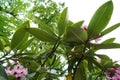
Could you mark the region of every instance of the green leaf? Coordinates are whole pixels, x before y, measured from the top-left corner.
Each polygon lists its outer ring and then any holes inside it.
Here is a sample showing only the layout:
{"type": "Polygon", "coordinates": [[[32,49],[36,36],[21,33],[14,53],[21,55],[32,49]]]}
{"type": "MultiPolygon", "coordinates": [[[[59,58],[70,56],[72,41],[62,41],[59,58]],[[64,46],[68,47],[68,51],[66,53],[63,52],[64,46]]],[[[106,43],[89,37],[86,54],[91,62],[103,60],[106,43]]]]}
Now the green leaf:
{"type": "Polygon", "coordinates": [[[82,25],[83,21],[81,21],[81,22],[73,24],[72,27],[68,27],[67,31],[64,37],[64,40],[67,42],[83,42],[87,40],[88,38],[86,30],[82,29],[80,25],[82,25]],[[78,26],[78,24],[79,24],[79,25],[78,26]]]}
{"type": "MultiPolygon", "coordinates": [[[[43,30],[44,30],[50,34],[54,36],[55,36],[55,34],[51,28],[51,27],[46,24],[40,20],[36,20],[37,24],[41,25],[39,27],[43,30]]],[[[36,17],[35,19],[37,19],[36,17]]]]}
{"type": "Polygon", "coordinates": [[[118,23],[108,28],[101,32],[101,36],[103,36],[111,32],[119,27],[120,27],[120,23],[118,23]]]}
{"type": "Polygon", "coordinates": [[[113,5],[112,1],[109,1],[105,3],[99,8],[97,10],[90,21],[89,25],[88,26],[88,32],[89,38],[92,38],[99,34],[106,26],[108,23],[111,17],[113,10],[113,5]]]}
{"type": "Polygon", "coordinates": [[[23,42],[27,41],[28,35],[27,37],[27,33],[25,29],[25,28],[29,28],[30,26],[29,21],[24,22],[22,25],[21,24],[15,33],[14,34],[11,41],[11,49],[13,49],[20,46],[23,42]]]}
{"type": "Polygon", "coordinates": [[[76,71],[75,75],[74,80],[88,80],[86,78],[85,67],[83,62],[82,61],[79,65],[79,66],[76,71]]]}
{"type": "Polygon", "coordinates": [[[56,42],[56,37],[53,36],[48,33],[47,32],[37,28],[26,28],[27,31],[40,40],[46,42],[56,42]]]}
{"type": "Polygon", "coordinates": [[[32,42],[34,39],[35,38],[32,38],[29,40],[21,46],[20,51],[21,52],[25,50],[32,42]]]}
{"type": "Polygon", "coordinates": [[[93,46],[94,48],[95,49],[111,49],[116,48],[120,48],[120,44],[116,43],[110,43],[108,44],[90,44],[92,48],[93,46]]]}
{"type": "Polygon", "coordinates": [[[8,79],[11,80],[15,80],[17,78],[14,76],[8,76],[8,79]]]}
{"type": "Polygon", "coordinates": [[[113,43],[115,39],[116,38],[112,38],[108,39],[101,43],[104,44],[113,43]]]}
{"type": "Polygon", "coordinates": [[[13,49],[19,46],[22,41],[24,38],[26,34],[26,30],[23,28],[21,28],[17,30],[14,34],[11,41],[11,49],[13,49]]]}
{"type": "Polygon", "coordinates": [[[92,63],[94,64],[102,70],[104,70],[104,67],[99,63],[95,60],[91,58],[92,63]]]}
{"type": "Polygon", "coordinates": [[[3,66],[0,65],[0,80],[8,80],[7,74],[6,73],[3,67],[3,66]]]}
{"type": "Polygon", "coordinates": [[[1,40],[0,41],[0,50],[3,50],[4,46],[1,40]]]}
{"type": "Polygon", "coordinates": [[[75,64],[78,60],[80,58],[76,57],[73,57],[70,61],[69,65],[68,66],[68,71],[70,74],[75,64]]]}
{"type": "Polygon", "coordinates": [[[61,36],[66,30],[68,20],[67,19],[67,8],[65,8],[61,14],[58,22],[58,26],[59,36],[61,36]]]}
{"type": "Polygon", "coordinates": [[[73,24],[72,23],[72,27],[81,27],[84,21],[80,21],[78,22],[77,22],[73,24]]]}
{"type": "Polygon", "coordinates": [[[100,54],[95,55],[97,56],[102,60],[106,60],[104,61],[108,60],[111,60],[108,56],[103,54],[102,55],[100,54]]]}
{"type": "Polygon", "coordinates": [[[39,75],[37,79],[38,80],[42,80],[44,77],[45,79],[45,77],[47,73],[43,73],[39,75]]]}

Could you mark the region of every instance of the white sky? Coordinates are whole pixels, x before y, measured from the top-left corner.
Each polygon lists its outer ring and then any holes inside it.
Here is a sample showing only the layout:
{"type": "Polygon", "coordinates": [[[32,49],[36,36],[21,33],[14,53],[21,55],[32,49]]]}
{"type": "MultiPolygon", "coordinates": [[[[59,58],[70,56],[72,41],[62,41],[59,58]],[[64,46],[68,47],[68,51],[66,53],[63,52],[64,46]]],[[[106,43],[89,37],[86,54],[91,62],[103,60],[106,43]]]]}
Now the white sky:
{"type": "MultiPolygon", "coordinates": [[[[80,21],[81,20],[85,20],[84,25],[88,25],[89,22],[92,16],[98,7],[99,7],[105,2],[110,0],[58,0],[58,1],[62,2],[66,2],[65,3],[68,8],[69,14],[69,19],[73,21],[74,22],[80,21]]],[[[108,25],[108,27],[119,22],[120,22],[120,8],[119,10],[120,6],[120,0],[113,0],[114,8],[113,14],[111,20],[108,25]]],[[[105,54],[106,54],[112,58],[114,60],[116,60],[120,62],[120,49],[114,49],[108,50],[108,49],[106,50],[102,50],[98,51],[98,53],[105,54]]],[[[118,29],[112,32],[105,36],[106,37],[100,38],[103,40],[114,37],[116,38],[115,42],[120,43],[120,36],[119,38],[120,34],[120,28],[118,28],[118,29]]]]}

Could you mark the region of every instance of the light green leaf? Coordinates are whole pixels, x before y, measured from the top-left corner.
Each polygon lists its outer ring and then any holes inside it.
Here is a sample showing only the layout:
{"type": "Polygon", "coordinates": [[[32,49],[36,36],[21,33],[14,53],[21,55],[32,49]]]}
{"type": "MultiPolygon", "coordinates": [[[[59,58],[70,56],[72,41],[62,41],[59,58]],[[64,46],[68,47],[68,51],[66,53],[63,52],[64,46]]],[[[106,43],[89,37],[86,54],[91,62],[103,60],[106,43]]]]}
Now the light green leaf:
{"type": "Polygon", "coordinates": [[[11,41],[11,49],[13,49],[19,46],[22,41],[24,38],[26,34],[26,30],[23,28],[21,28],[17,30],[14,34],[11,41]]]}
{"type": "Polygon", "coordinates": [[[113,10],[113,4],[111,0],[105,3],[99,8],[97,10],[90,21],[89,25],[88,26],[88,32],[89,38],[92,38],[98,35],[106,26],[110,20],[113,10]]]}
{"type": "Polygon", "coordinates": [[[28,35],[25,29],[25,28],[29,28],[30,26],[29,21],[24,22],[22,25],[21,24],[15,33],[14,34],[11,41],[11,49],[13,49],[17,47],[18,49],[20,46],[20,44],[21,46],[23,42],[27,41],[28,35]]]}
{"type": "Polygon", "coordinates": [[[25,50],[31,43],[31,42],[35,39],[33,38],[29,40],[21,46],[20,51],[21,52],[25,50]]]}
{"type": "Polygon", "coordinates": [[[110,43],[106,44],[90,44],[91,47],[94,47],[94,49],[111,49],[116,48],[120,48],[120,44],[116,43],[110,43]]]}
{"type": "Polygon", "coordinates": [[[65,8],[61,14],[58,22],[58,26],[59,36],[61,36],[66,30],[68,20],[67,19],[67,8],[65,8]]]}
{"type": "Polygon", "coordinates": [[[120,23],[118,23],[108,28],[101,32],[101,36],[103,36],[111,32],[119,27],[120,27],[120,23]]]}
{"type": "Polygon", "coordinates": [[[116,38],[112,38],[108,39],[101,43],[104,44],[113,43],[115,39],[116,38]]]}
{"type": "Polygon", "coordinates": [[[56,41],[56,37],[53,36],[48,33],[47,32],[37,28],[27,28],[26,30],[30,33],[37,38],[42,41],[49,42],[55,42],[56,41]]]}
{"type": "Polygon", "coordinates": [[[3,66],[0,65],[0,80],[8,80],[7,74],[6,73],[3,67],[3,66]]]}
{"type": "Polygon", "coordinates": [[[39,21],[36,17],[35,19],[36,23],[40,25],[39,27],[43,30],[44,30],[50,34],[54,36],[55,36],[55,34],[51,28],[51,27],[46,24],[40,20],[39,21]]]}
{"type": "Polygon", "coordinates": [[[81,27],[84,21],[80,21],[75,23],[71,26],[74,27],[81,27]]]}

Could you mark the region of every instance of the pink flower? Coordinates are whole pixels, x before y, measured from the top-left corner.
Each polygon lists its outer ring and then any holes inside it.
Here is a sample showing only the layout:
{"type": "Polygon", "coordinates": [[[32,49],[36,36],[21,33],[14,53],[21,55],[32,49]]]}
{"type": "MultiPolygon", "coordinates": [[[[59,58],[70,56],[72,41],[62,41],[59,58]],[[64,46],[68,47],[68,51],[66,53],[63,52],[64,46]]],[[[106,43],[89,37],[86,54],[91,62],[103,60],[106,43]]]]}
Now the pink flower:
{"type": "Polygon", "coordinates": [[[28,69],[23,67],[23,66],[18,63],[17,64],[16,63],[12,69],[9,68],[11,67],[9,67],[5,69],[8,76],[15,76],[16,78],[16,80],[25,80],[25,77],[28,73],[28,69]]]}
{"type": "Polygon", "coordinates": [[[87,25],[85,25],[81,27],[83,28],[81,29],[87,30],[87,25]]]}
{"type": "Polygon", "coordinates": [[[120,80],[120,68],[108,68],[105,73],[106,77],[107,80],[120,80]]]}
{"type": "Polygon", "coordinates": [[[5,70],[7,75],[9,75],[7,76],[13,75],[11,69],[10,71],[10,67],[7,67],[5,70]]]}

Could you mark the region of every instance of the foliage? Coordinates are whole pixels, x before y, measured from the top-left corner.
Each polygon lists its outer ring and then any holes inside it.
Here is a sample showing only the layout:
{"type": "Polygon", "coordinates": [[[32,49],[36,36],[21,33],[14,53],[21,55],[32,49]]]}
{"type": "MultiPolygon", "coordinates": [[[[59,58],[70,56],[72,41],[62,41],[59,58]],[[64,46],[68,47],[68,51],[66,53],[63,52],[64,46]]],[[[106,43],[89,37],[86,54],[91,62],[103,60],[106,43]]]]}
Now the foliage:
{"type": "MultiPolygon", "coordinates": [[[[14,61],[19,61],[24,67],[28,68],[28,75],[26,76],[26,80],[59,80],[61,76],[62,77],[65,77],[66,74],[66,80],[105,80],[106,78],[106,73],[105,75],[106,70],[110,68],[110,69],[113,68],[117,69],[120,65],[110,59],[107,55],[101,54],[96,54],[96,51],[102,49],[107,49],[120,48],[120,44],[118,43],[114,43],[115,38],[111,38],[106,40],[101,43],[94,43],[91,41],[98,39],[98,38],[103,36],[116,29],[120,26],[120,22],[106,29],[106,27],[112,15],[113,9],[113,5],[112,1],[108,1],[98,8],[90,21],[90,22],[87,29],[86,29],[82,27],[84,22],[85,21],[79,21],[75,23],[74,23],[70,21],[69,20],[67,16],[68,10],[68,8],[66,8],[60,13],[61,8],[57,8],[60,6],[63,6],[63,4],[59,5],[59,6],[54,2],[51,0],[41,0],[41,2],[38,0],[35,1],[33,0],[26,2],[19,0],[15,2],[17,2],[21,1],[21,3],[26,3],[32,5],[31,1],[35,5],[27,12],[25,8],[24,10],[27,15],[23,21],[15,20],[21,23],[22,21],[22,24],[17,27],[14,28],[15,32],[12,36],[12,38],[9,37],[11,36],[5,35],[5,40],[3,35],[0,35],[0,51],[1,53],[0,62],[1,63],[0,68],[2,72],[0,75],[1,76],[7,80],[9,76],[7,76],[3,67],[5,62],[8,65],[4,67],[9,67],[13,68],[14,67],[11,62],[11,60],[14,61]],[[39,27],[33,27],[29,24],[32,22],[39,25],[37,26],[39,27]],[[100,59],[99,61],[97,60],[100,59]],[[67,68],[65,67],[68,66],[67,68]]],[[[11,35],[10,31],[6,31],[8,32],[2,34],[10,33],[11,35]]],[[[7,28],[3,28],[4,30],[8,30],[7,28]]],[[[13,21],[14,25],[17,22],[13,21]]],[[[24,9],[20,8],[18,9],[22,10],[24,9]]],[[[10,19],[12,17],[6,17],[10,19]]],[[[1,7],[3,8],[5,5],[1,7]]],[[[5,10],[5,14],[7,13],[5,10]]],[[[1,19],[4,20],[5,23],[5,19],[1,19]]],[[[3,11],[0,12],[4,12],[4,9],[3,11]]],[[[15,12],[18,13],[20,12],[15,12]]],[[[5,26],[4,24],[3,27],[5,26]]]]}

